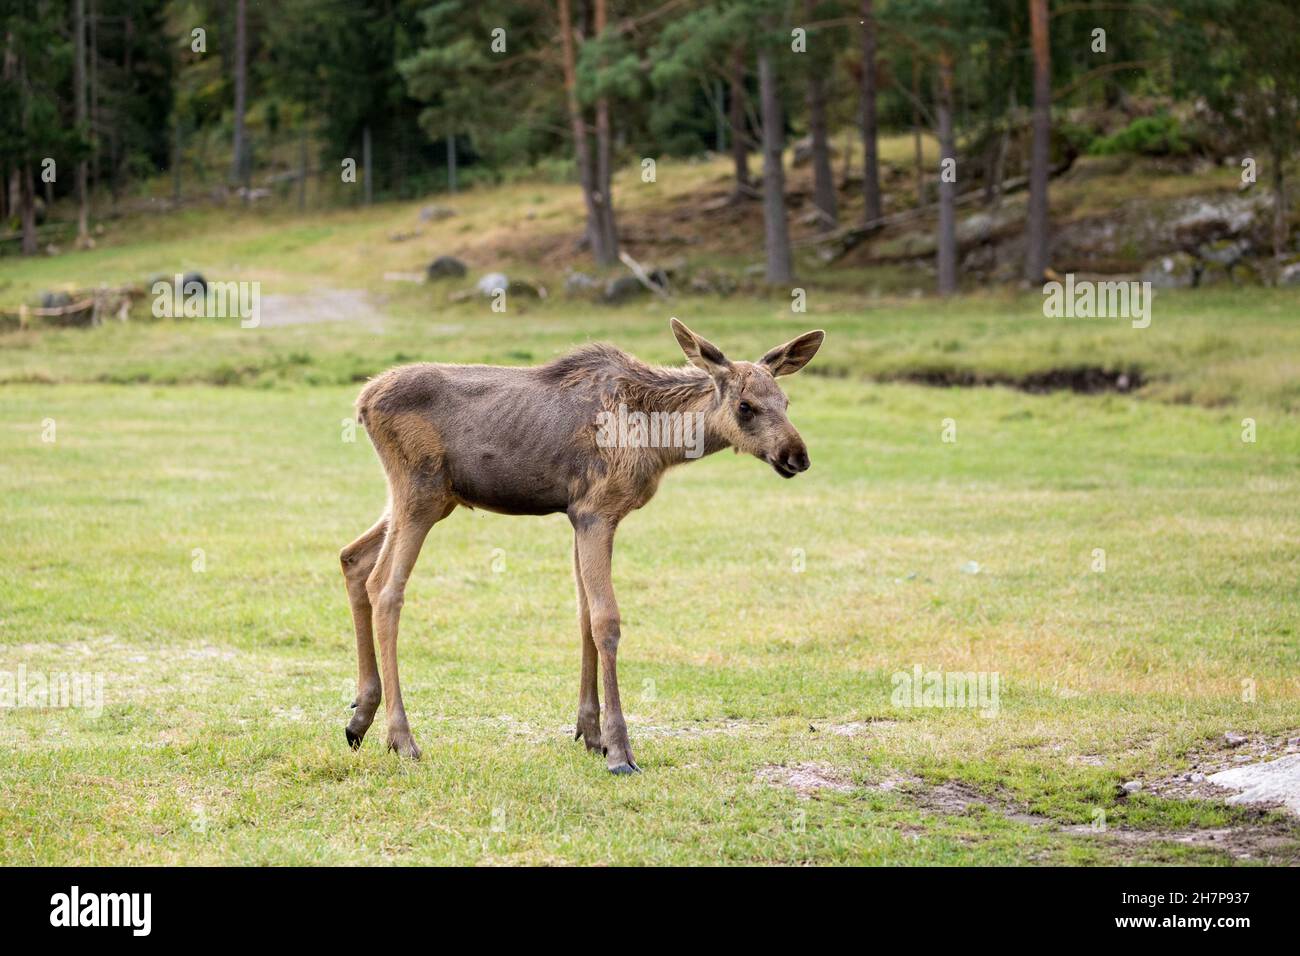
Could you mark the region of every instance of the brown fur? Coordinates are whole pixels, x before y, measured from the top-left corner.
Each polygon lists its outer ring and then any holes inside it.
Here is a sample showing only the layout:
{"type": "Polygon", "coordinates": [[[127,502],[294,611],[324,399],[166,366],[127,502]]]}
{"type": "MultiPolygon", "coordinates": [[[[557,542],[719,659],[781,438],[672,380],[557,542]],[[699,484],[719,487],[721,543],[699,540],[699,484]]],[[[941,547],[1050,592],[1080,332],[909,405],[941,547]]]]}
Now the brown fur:
{"type": "Polygon", "coordinates": [[[374,526],[340,553],[357,638],[358,684],[355,712],[345,732],[350,745],[359,747],[382,698],[386,706],[389,748],[412,758],[420,756],[402,704],[396,655],[397,633],[406,582],[430,528],[460,505],[511,514],[567,513],[575,532],[574,566],[583,653],[576,738],[606,754],[608,769],[619,774],[636,771],[621,707],[615,666],[621,626],[611,579],[613,537],[621,518],[650,501],[666,468],[689,459],[685,447],[602,447],[596,426],[601,412],[702,413],[704,455],[730,446],[768,462],[785,478],[809,467],[805,445],[786,415],[787,401],[774,378],[797,371],[815,355],[824,333],[812,331],[772,350],[756,363],[728,361],[720,350],[673,319],[672,328],[691,366],[656,369],[608,345],[586,346],[539,368],[423,364],[394,368],[368,383],[357,400],[358,419],[368,432],[388,479],[388,506],[374,526]],[[597,690],[598,674],[605,687],[605,717],[603,730],[597,690]]]}

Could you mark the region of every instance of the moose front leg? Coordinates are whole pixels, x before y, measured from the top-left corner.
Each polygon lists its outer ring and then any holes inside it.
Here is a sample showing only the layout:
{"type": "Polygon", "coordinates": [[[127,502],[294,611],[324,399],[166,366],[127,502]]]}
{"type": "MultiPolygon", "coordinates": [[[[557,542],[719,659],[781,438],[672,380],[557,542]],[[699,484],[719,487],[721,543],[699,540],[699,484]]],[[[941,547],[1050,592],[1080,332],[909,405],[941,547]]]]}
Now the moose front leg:
{"type": "Polygon", "coordinates": [[[388,518],[386,512],[372,528],[341,551],[340,558],[353,618],[357,646],[358,672],[356,696],[353,703],[354,713],[345,730],[346,738],[350,747],[357,750],[371,725],[381,698],[381,683],[375,656],[372,623],[372,608],[366,588],[366,582],[376,563],[387,532],[388,518]]]}
{"type": "Polygon", "coordinates": [[[579,514],[573,518],[576,534],[579,570],[588,605],[592,636],[598,659],[605,692],[605,712],[601,740],[609,771],[616,774],[629,774],[640,771],[634,760],[628,737],[618,689],[616,658],[620,635],[620,618],[611,580],[613,538],[616,525],[613,521],[599,516],[579,514]]]}
{"type": "Polygon", "coordinates": [[[588,750],[602,750],[599,701],[597,684],[598,656],[593,637],[590,612],[582,578],[577,539],[575,532],[574,553],[574,567],[582,656],[579,701],[576,723],[575,740],[582,739],[588,750]]]}

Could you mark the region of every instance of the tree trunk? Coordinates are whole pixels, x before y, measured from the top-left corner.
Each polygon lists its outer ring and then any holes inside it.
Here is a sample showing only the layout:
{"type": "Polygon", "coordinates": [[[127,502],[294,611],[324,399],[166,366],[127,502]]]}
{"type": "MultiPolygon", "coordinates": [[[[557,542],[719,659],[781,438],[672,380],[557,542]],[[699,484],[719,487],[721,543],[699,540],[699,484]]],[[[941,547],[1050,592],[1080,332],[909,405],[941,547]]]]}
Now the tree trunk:
{"type": "Polygon", "coordinates": [[[88,54],[90,126],[92,139],[92,192],[98,193],[100,181],[100,155],[99,134],[100,130],[97,27],[98,23],[97,0],[90,0],[89,15],[89,49],[88,54]]]}
{"type": "Polygon", "coordinates": [[[369,124],[363,126],[362,137],[363,196],[364,205],[368,206],[372,204],[373,198],[373,183],[374,177],[372,153],[371,132],[369,124]]]}
{"type": "MultiPolygon", "coordinates": [[[[610,112],[608,98],[602,95],[595,103],[596,166],[596,177],[599,220],[606,260],[603,264],[612,264],[618,259],[619,243],[613,207],[610,112]]],[[[607,0],[595,0],[594,17],[594,27],[597,37],[603,33],[607,24],[607,0]]]]}
{"type": "Polygon", "coordinates": [[[171,166],[173,185],[173,208],[179,208],[182,195],[182,167],[181,163],[182,151],[181,124],[179,118],[173,122],[173,142],[171,166]]]}
{"type": "Polygon", "coordinates": [[[23,255],[35,255],[38,250],[38,244],[36,230],[35,195],[35,183],[33,170],[31,165],[25,165],[22,170],[21,181],[21,228],[22,232],[21,251],[23,255]]]}
{"type": "Polygon", "coordinates": [[[1032,141],[1030,162],[1028,212],[1024,277],[1031,284],[1041,284],[1048,261],[1048,181],[1050,154],[1050,115],[1051,93],[1047,0],[1029,0],[1031,23],[1031,42],[1034,59],[1034,97],[1032,123],[1032,141]]]}
{"type": "MultiPolygon", "coordinates": [[[[119,198],[125,185],[128,158],[120,128],[121,124],[114,122],[114,149],[111,192],[114,205],[119,198]]],[[[128,13],[123,19],[123,60],[122,75],[125,83],[129,88],[131,84],[133,56],[134,20],[128,13]]]]}
{"type": "Polygon", "coordinates": [[[724,98],[723,85],[721,81],[715,78],[711,87],[710,99],[713,106],[715,129],[715,152],[720,155],[726,152],[727,146],[727,118],[723,108],[724,98]]]}
{"type": "Polygon", "coordinates": [[[1007,115],[999,138],[992,176],[993,184],[990,204],[992,208],[998,208],[1002,198],[1002,184],[1005,176],[1007,156],[1009,152],[1012,126],[1016,121],[1017,108],[1014,83],[1010,89],[1008,101],[1007,115]]]}
{"type": "Polygon", "coordinates": [[[860,112],[861,132],[864,150],[864,223],[870,223],[882,217],[883,211],[878,166],[877,122],[876,53],[877,39],[872,0],[862,0],[861,7],[862,26],[861,39],[863,61],[860,94],[860,112]]]}
{"type": "Polygon", "coordinates": [[[455,195],[458,187],[457,180],[457,172],[456,137],[454,133],[449,133],[447,139],[448,192],[455,195]]]}
{"type": "Polygon", "coordinates": [[[920,111],[918,105],[920,98],[920,78],[921,68],[919,60],[914,57],[913,62],[913,76],[912,80],[913,106],[912,123],[914,147],[914,169],[917,204],[918,208],[924,207],[926,203],[925,186],[925,174],[923,156],[923,138],[920,111]]]}
{"type": "Polygon", "coordinates": [[[598,265],[609,265],[614,260],[605,248],[600,208],[597,202],[595,175],[585,122],[577,94],[576,63],[570,0],[556,0],[561,37],[563,73],[567,107],[574,141],[575,157],[587,212],[587,236],[591,244],[593,257],[598,265]]]}
{"type": "Polygon", "coordinates": [[[308,175],[308,158],[307,127],[304,119],[299,131],[299,164],[300,168],[298,182],[298,208],[301,213],[306,207],[306,190],[308,175]]]}
{"type": "Polygon", "coordinates": [[[235,13],[234,90],[234,124],[231,181],[239,183],[244,181],[245,144],[245,116],[247,87],[247,55],[246,0],[236,0],[235,13]]]}
{"type": "MultiPolygon", "coordinates": [[[[1275,146],[1273,153],[1273,171],[1274,215],[1272,235],[1273,251],[1275,257],[1279,262],[1284,257],[1289,232],[1287,215],[1288,209],[1286,195],[1283,165],[1286,155],[1275,146]]],[[[1275,115],[1286,115],[1282,110],[1275,115]]]]}
{"type": "MultiPolygon", "coordinates": [[[[85,0],[75,0],[73,26],[75,34],[74,43],[74,90],[75,120],[80,132],[85,132],[87,123],[86,75],[86,23],[85,0]]],[[[77,243],[84,246],[89,238],[88,221],[88,162],[83,158],[77,163],[76,180],[76,190],[78,209],[77,243]]]]}
{"type": "Polygon", "coordinates": [[[938,292],[945,297],[957,291],[955,212],[955,197],[956,185],[952,174],[945,170],[945,160],[955,160],[952,108],[953,81],[951,57],[946,51],[938,56],[938,86],[936,100],[936,111],[941,160],[940,169],[937,250],[938,292]]]}
{"type": "MultiPolygon", "coordinates": [[[[824,78],[820,69],[815,67],[809,72],[807,93],[808,121],[814,178],[813,202],[818,214],[818,227],[825,231],[833,230],[838,222],[837,195],[830,159],[825,113],[826,101],[824,78]]],[[[806,15],[809,21],[813,20],[814,0],[805,0],[806,15]]]]}
{"type": "Polygon", "coordinates": [[[763,49],[758,55],[763,147],[763,193],[767,282],[775,284],[786,284],[794,280],[784,196],[783,148],[784,144],[783,120],[775,73],[770,53],[763,49]]]}
{"type": "Polygon", "coordinates": [[[729,78],[729,120],[731,139],[731,146],[735,175],[735,191],[737,196],[749,194],[753,189],[748,166],[748,157],[749,145],[745,122],[744,99],[745,95],[744,82],[744,52],[742,47],[737,47],[733,55],[729,78]]]}

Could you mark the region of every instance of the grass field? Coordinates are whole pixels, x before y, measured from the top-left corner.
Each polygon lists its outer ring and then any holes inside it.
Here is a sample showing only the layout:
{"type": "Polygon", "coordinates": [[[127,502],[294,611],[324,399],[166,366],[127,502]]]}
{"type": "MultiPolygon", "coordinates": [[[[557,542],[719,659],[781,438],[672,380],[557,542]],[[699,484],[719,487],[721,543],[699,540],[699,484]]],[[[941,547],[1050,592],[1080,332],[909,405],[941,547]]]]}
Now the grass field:
{"type": "Polygon", "coordinates": [[[15,707],[0,721],[0,863],[871,863],[1019,863],[1300,862],[1300,828],[1280,814],[1176,795],[1160,781],[1223,761],[1226,730],[1275,751],[1300,732],[1296,577],[1300,562],[1300,346],[1293,292],[1224,290],[1160,297],[1149,330],[1114,320],[1044,320],[1038,296],[976,295],[948,304],[878,293],[843,276],[809,280],[810,315],[792,315],[783,296],[645,303],[614,310],[553,299],[497,314],[425,287],[385,286],[378,273],[408,267],[476,215],[474,198],[419,250],[378,238],[415,212],[410,206],[262,224],[205,213],[70,259],[0,263],[5,298],[54,284],[61,267],[104,282],[193,265],[289,290],[332,284],[374,294],[382,325],[312,324],[246,330],[222,319],[0,334],[0,671],[102,676],[102,708],[15,707]],[[679,361],[666,321],[670,313],[745,358],[810,326],[829,330],[816,374],[784,380],[814,468],[788,483],[754,460],[722,453],[669,474],[655,501],[622,525],[614,567],[624,629],[620,665],[629,730],[643,774],[615,779],[572,738],[580,661],[565,518],[510,518],[461,510],[434,529],[408,589],[400,643],[405,700],[424,760],[402,763],[385,752],[380,724],[357,754],[344,745],[355,649],[336,555],[383,507],[383,479],[363,431],[345,428],[360,380],[396,361],[539,362],[587,339],[608,339],[653,361],[679,361]],[[894,380],[943,368],[1009,376],[1080,364],[1142,368],[1147,384],[1134,394],[1029,394],[1009,388],[933,388],[894,380]],[[896,698],[894,675],[915,670],[997,675],[996,715],[968,707],[916,707],[896,698]],[[202,264],[186,257],[196,228],[213,237],[202,264]],[[1243,418],[1255,420],[1256,441],[1243,442],[1243,418]]]}

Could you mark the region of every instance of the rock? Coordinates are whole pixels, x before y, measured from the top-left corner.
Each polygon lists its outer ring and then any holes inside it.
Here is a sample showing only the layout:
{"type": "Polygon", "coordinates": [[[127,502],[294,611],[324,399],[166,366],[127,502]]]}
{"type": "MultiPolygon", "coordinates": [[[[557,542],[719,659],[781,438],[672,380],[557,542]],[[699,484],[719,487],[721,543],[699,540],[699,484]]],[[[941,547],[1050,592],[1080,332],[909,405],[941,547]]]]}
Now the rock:
{"type": "Polygon", "coordinates": [[[1207,262],[1214,263],[1230,269],[1245,258],[1252,251],[1252,243],[1246,239],[1222,239],[1204,243],[1197,248],[1196,253],[1198,257],[1207,262]]]}
{"type": "Polygon", "coordinates": [[[722,296],[728,296],[734,293],[738,287],[738,280],[729,273],[719,270],[712,270],[706,269],[695,273],[690,279],[688,288],[694,293],[701,294],[713,293],[722,296]]]}
{"type": "Polygon", "coordinates": [[[676,256],[664,263],[660,270],[667,280],[680,279],[686,272],[688,267],[688,262],[685,256],[676,256]]]}
{"type": "Polygon", "coordinates": [[[1140,780],[1134,780],[1123,783],[1122,790],[1127,793],[1135,793],[1142,790],[1143,785],[1140,780]]]}
{"type": "Polygon", "coordinates": [[[508,278],[504,274],[497,272],[493,272],[487,274],[480,278],[476,284],[476,288],[479,293],[485,296],[492,296],[497,290],[504,290],[508,288],[509,282],[508,278]]]}
{"type": "MultiPolygon", "coordinates": [[[[792,163],[796,168],[805,165],[812,161],[812,136],[806,136],[794,142],[792,163]]],[[[832,157],[838,156],[838,151],[828,139],[827,146],[828,155],[832,157]]]]}
{"type": "Polygon", "coordinates": [[[452,217],[456,215],[455,211],[447,207],[435,205],[422,207],[419,213],[419,219],[424,222],[437,221],[452,217]]]}
{"type": "Polygon", "coordinates": [[[1224,734],[1225,743],[1231,747],[1237,747],[1246,744],[1249,739],[1246,735],[1234,731],[1230,731],[1224,734]]]}
{"type": "Polygon", "coordinates": [[[1249,195],[1195,197],[1175,203],[1163,228],[1183,243],[1203,242],[1240,236],[1253,230],[1259,215],[1269,201],[1263,192],[1257,191],[1249,195]]]}
{"type": "Polygon", "coordinates": [[[1274,760],[1237,767],[1216,773],[1209,777],[1209,782],[1218,786],[1241,791],[1228,799],[1227,803],[1234,805],[1258,803],[1280,803],[1292,813],[1300,816],[1300,754],[1294,754],[1274,760]]]}
{"type": "Polygon", "coordinates": [[[544,287],[536,286],[524,280],[516,279],[511,279],[506,286],[507,294],[513,296],[541,299],[546,297],[546,291],[544,287]]]}
{"type": "Polygon", "coordinates": [[[1290,287],[1300,285],[1300,261],[1296,261],[1282,266],[1278,271],[1276,278],[1276,285],[1280,287],[1290,287]]]}
{"type": "Polygon", "coordinates": [[[1200,783],[1206,781],[1206,774],[1199,772],[1193,772],[1188,777],[1189,781],[1195,783],[1200,783]]]}
{"type": "Polygon", "coordinates": [[[1196,258],[1184,251],[1156,258],[1144,266],[1141,277],[1142,281],[1150,282],[1153,288],[1191,288],[1198,284],[1201,272],[1201,265],[1196,258]]]}
{"type": "Polygon", "coordinates": [[[452,256],[442,255],[433,260],[426,269],[426,277],[431,281],[446,278],[461,278],[467,274],[467,267],[462,261],[452,256]]]}
{"type": "Polygon", "coordinates": [[[648,289],[634,276],[624,275],[613,278],[606,284],[603,295],[603,301],[611,303],[619,303],[650,294],[648,289]]]}
{"type": "Polygon", "coordinates": [[[42,293],[40,297],[40,307],[48,309],[51,308],[61,308],[71,304],[72,300],[70,294],[65,291],[50,292],[48,291],[42,293]]]}
{"type": "Polygon", "coordinates": [[[599,286],[598,280],[588,274],[581,272],[571,272],[565,276],[565,293],[571,295],[580,295],[593,293],[599,286]]]}
{"type": "Polygon", "coordinates": [[[988,242],[1010,227],[1015,227],[1023,217],[1022,211],[1013,206],[1003,206],[996,210],[977,212],[959,221],[955,231],[959,245],[988,242]]]}

